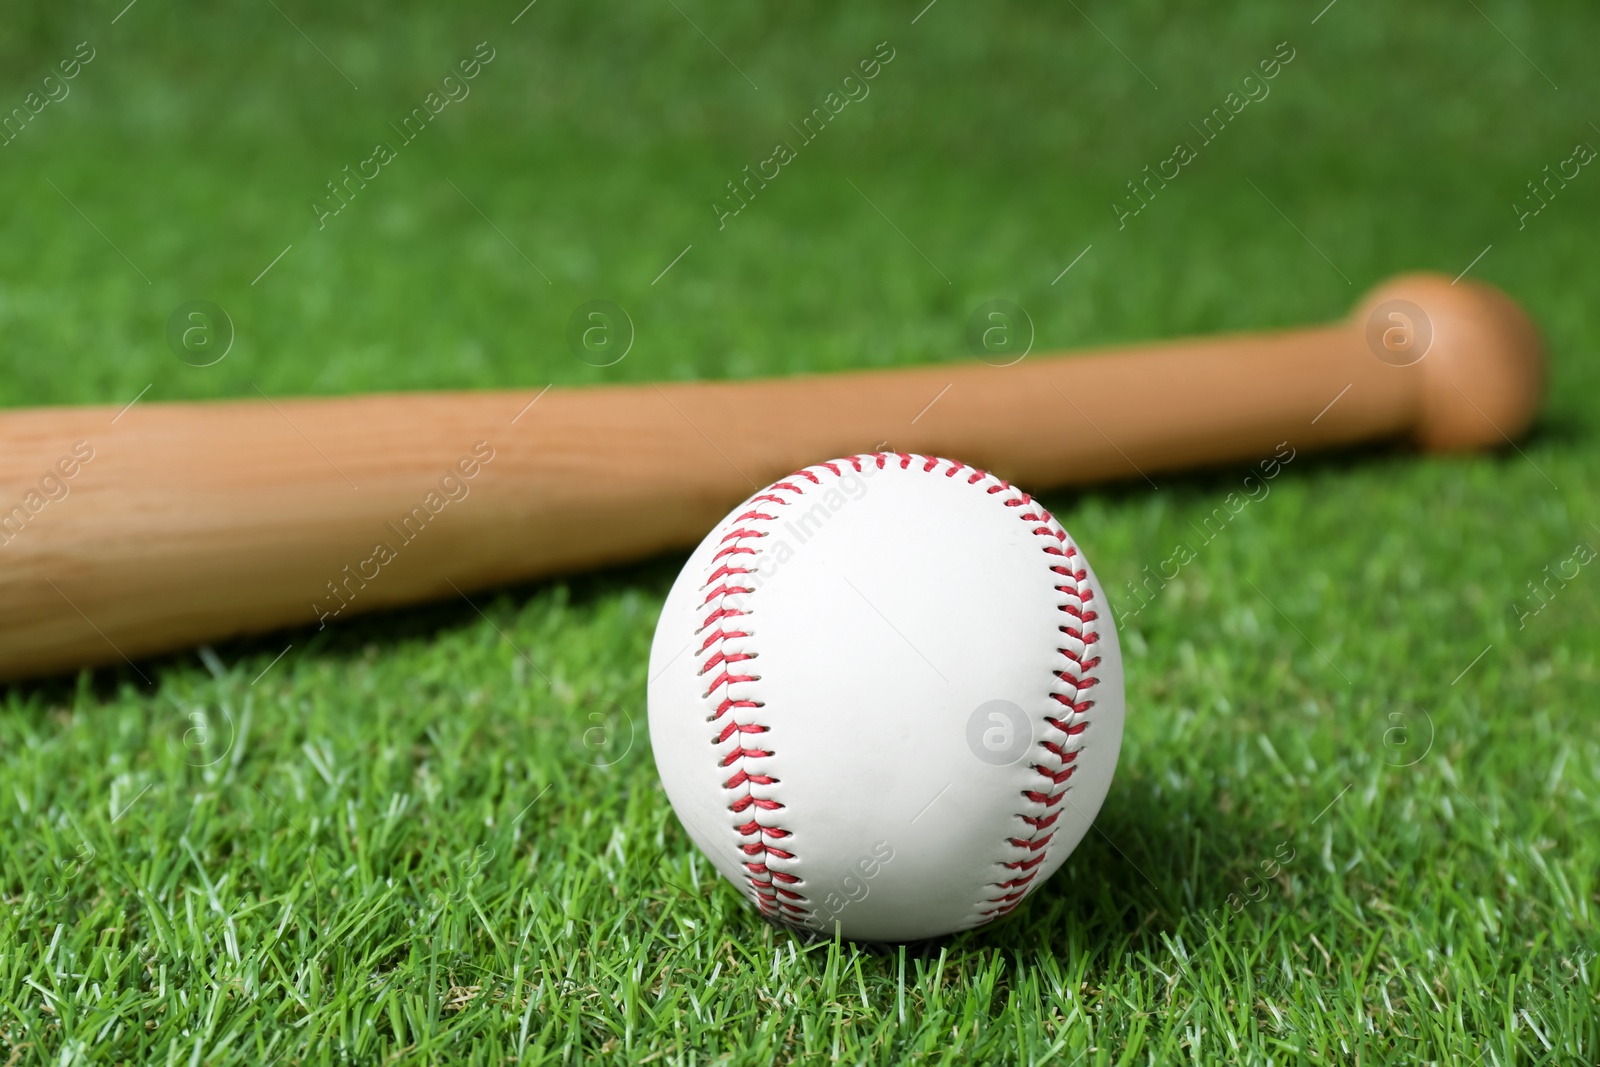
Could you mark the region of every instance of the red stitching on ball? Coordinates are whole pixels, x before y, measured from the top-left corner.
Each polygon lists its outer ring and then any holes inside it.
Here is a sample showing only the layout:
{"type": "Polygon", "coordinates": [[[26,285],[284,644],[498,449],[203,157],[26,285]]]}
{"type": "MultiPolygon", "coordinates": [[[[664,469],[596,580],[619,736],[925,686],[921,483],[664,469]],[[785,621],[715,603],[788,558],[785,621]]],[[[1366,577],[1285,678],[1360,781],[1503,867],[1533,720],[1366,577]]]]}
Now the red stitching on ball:
{"type": "MultiPolygon", "coordinates": [[[[754,901],[765,917],[779,921],[797,920],[809,915],[804,895],[776,884],[801,885],[798,876],[771,869],[766,859],[794,860],[793,853],[769,844],[790,837],[792,832],[769,820],[785,806],[773,798],[756,795],[752,787],[775,785],[776,777],[747,771],[741,766],[723,784],[724,789],[742,791],[728,803],[734,814],[761,813],[769,822],[753,817],[735,828],[740,837],[756,839],[738,846],[752,860],[742,863],[754,901]]],[[[701,607],[716,605],[697,633],[718,625],[701,645],[701,676],[722,666],[723,670],[703,697],[708,700],[720,687],[724,695],[709,720],[715,722],[736,711],[763,708],[763,702],[733,696],[731,686],[759,681],[759,675],[730,673],[726,665],[756,658],[757,652],[729,652],[724,642],[751,637],[749,629],[728,629],[718,624],[723,618],[748,616],[747,609],[729,604],[727,597],[753,594],[755,588],[723,581],[736,575],[753,573],[753,568],[735,568],[725,564],[710,573],[700,588],[705,595],[701,607]]],[[[721,537],[711,563],[733,556],[759,556],[759,544],[749,544],[768,535],[754,524],[776,522],[776,513],[752,506],[733,519],[734,528],[721,537]]],[[[720,757],[718,765],[727,769],[748,759],[770,759],[773,750],[743,745],[742,737],[768,733],[769,725],[729,718],[712,740],[718,747],[737,737],[734,748],[720,757]]],[[[780,491],[800,496],[803,490],[793,482],[803,480],[820,486],[820,478],[804,469],[750,500],[751,506],[762,502],[784,507],[788,502],[780,491]]],[[[829,466],[834,475],[839,476],[838,468],[829,466]]]]}
{"type": "Polygon", "coordinates": [[[731,594],[747,594],[753,592],[753,588],[738,586],[732,586],[724,584],[711,591],[706,600],[702,603],[702,607],[709,605],[710,601],[731,594]]]}
{"type": "Polygon", "coordinates": [[[737,772],[724,783],[724,788],[734,788],[747,783],[766,785],[774,784],[778,780],[768,776],[748,773],[741,769],[737,772]]]}
{"type": "Polygon", "coordinates": [[[728,576],[754,573],[750,568],[739,567],[729,564],[725,564],[720,567],[707,579],[708,583],[728,576]]]}
{"type": "Polygon", "coordinates": [[[755,681],[759,679],[759,676],[734,674],[724,670],[714,681],[703,696],[703,698],[708,698],[719,688],[732,684],[755,681]]]}
{"type": "Polygon", "coordinates": [[[1015,838],[1008,839],[1008,843],[1016,847],[1034,851],[1038,851],[1046,847],[1053,835],[1047,835],[1042,838],[1029,838],[1025,839],[1015,838]]]}
{"type": "Polygon", "coordinates": [[[714,721],[729,711],[739,708],[751,708],[764,706],[759,702],[748,700],[724,699],[710,719],[714,721]]]}
{"type": "Polygon", "coordinates": [[[695,632],[700,633],[706,628],[724,618],[745,616],[747,612],[737,609],[719,607],[703,622],[701,628],[695,632]]]}
{"type": "Polygon", "coordinates": [[[721,760],[720,766],[726,767],[737,761],[747,757],[754,758],[766,758],[773,755],[772,751],[763,749],[738,747],[721,760]]]}
{"type": "Polygon", "coordinates": [[[704,665],[698,673],[702,675],[714,667],[722,664],[745,661],[756,657],[755,653],[725,653],[719,650],[704,665]]]}
{"type": "MultiPolygon", "coordinates": [[[[1088,723],[1068,723],[1063,720],[1047,716],[1045,721],[1055,728],[1071,736],[1083,732],[1088,723]]],[[[1080,706],[1085,709],[1093,704],[1092,700],[1084,703],[1080,706]]]]}
{"type": "Polygon", "coordinates": [[[742,638],[751,636],[749,632],[736,630],[729,631],[719,627],[715,632],[707,637],[697,653],[704,653],[713,642],[734,638],[742,638]]]}
{"type": "Polygon", "coordinates": [[[1004,882],[994,883],[995,886],[1001,888],[1011,888],[1028,885],[1034,879],[1035,875],[1031,873],[1023,877],[1010,879],[1004,882]]]}
{"type": "MultiPolygon", "coordinates": [[[[1059,625],[1057,630],[1085,646],[1081,653],[1071,648],[1057,648],[1057,652],[1077,670],[1053,670],[1052,677],[1068,692],[1050,692],[1052,699],[1071,713],[1065,717],[1045,716],[1047,726],[1071,739],[1088,728],[1088,721],[1079,721],[1095,703],[1085,696],[1101,679],[1086,673],[1100,663],[1100,657],[1088,655],[1089,647],[1100,639],[1093,625],[1099,614],[1087,608],[1094,594],[1076,548],[1045,509],[1021,511],[1017,518],[1029,523],[1032,534],[1044,540],[1041,550],[1054,560],[1047,569],[1063,581],[1053,589],[1073,601],[1059,604],[1059,610],[1078,625],[1059,625]]],[[[1021,791],[1026,801],[1043,806],[1047,814],[1016,813],[1018,818],[1032,831],[1027,838],[1008,838],[1008,845],[1024,852],[1024,859],[999,864],[1003,869],[1029,871],[1043,862],[1061,812],[1056,806],[1065,796],[1075,769],[1077,750],[1069,750],[1056,740],[1044,739],[1037,744],[1049,759],[1031,764],[1032,771],[1049,784],[1046,789],[1021,791]]],[[[1003,891],[980,903],[980,915],[988,920],[1010,912],[1034,887],[1032,872],[1025,877],[1011,877],[991,883],[991,888],[1003,891]]],[[[1020,508],[1034,501],[1019,490],[1017,496],[1004,502],[1007,506],[1020,508]]],[[[991,494],[1011,487],[1003,483],[987,490],[991,494]]]]}

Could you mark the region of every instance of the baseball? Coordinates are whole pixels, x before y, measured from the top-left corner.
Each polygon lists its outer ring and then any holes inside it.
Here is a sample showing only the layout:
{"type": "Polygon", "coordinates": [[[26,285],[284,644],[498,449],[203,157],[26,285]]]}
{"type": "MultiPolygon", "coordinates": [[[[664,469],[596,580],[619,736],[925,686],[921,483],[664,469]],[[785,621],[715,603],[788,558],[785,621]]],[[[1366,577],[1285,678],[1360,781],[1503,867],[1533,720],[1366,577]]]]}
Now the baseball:
{"type": "Polygon", "coordinates": [[[944,458],[880,452],[808,467],[757,492],[732,511],[694,551],[667,598],[653,641],[648,699],[650,736],[661,781],[682,824],[709,861],[772,922],[865,941],[910,941],[977,927],[1006,914],[1047,880],[1083,838],[1107,794],[1120,750],[1124,710],[1122,660],[1103,590],[1071,538],[1035,499],[990,473],[944,458]]]}

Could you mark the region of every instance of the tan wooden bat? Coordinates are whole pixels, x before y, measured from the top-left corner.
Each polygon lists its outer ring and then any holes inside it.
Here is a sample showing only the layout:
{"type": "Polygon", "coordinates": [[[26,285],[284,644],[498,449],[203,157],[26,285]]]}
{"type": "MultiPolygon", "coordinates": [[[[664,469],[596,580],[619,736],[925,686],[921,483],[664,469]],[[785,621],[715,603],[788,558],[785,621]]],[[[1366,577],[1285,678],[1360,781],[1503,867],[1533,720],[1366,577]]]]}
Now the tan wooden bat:
{"type": "Polygon", "coordinates": [[[946,455],[989,469],[1031,490],[1156,475],[1186,467],[1269,458],[1282,441],[1301,451],[1386,439],[1407,439],[1430,451],[1502,445],[1528,427],[1542,393],[1542,346],[1531,322],[1507,297],[1486,286],[1415,274],[1380,287],[1346,322],[1286,332],[1187,340],[1024,359],[1013,366],[960,364],[770,380],[463,393],[415,394],[10,410],[0,420],[0,679],[139,658],[196,643],[286,627],[337,625],[355,614],[690,547],[737,501],[785,473],[835,456],[883,450],[946,455]]]}

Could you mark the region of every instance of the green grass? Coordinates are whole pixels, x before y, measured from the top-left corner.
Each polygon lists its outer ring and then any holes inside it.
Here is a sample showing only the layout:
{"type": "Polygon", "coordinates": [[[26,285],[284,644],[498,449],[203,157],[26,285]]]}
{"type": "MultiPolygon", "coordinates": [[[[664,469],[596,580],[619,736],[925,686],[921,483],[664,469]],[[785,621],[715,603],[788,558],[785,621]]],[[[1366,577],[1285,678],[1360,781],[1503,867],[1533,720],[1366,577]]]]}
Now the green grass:
{"type": "MultiPolygon", "coordinates": [[[[1517,296],[1547,330],[1554,376],[1546,415],[1518,451],[1443,459],[1384,449],[1298,459],[1124,627],[1130,719],[1120,772],[1094,832],[1050,884],[995,928],[901,949],[807,941],[765,926],[693,852],[657,785],[642,718],[648,638],[679,559],[479,599],[349,622],[140,665],[5,688],[0,737],[0,1052],[19,1063],[637,1062],[1554,1063],[1600,1060],[1600,727],[1595,720],[1600,570],[1589,563],[1526,624],[1527,586],[1600,537],[1595,228],[1600,176],[1586,169],[1522,230],[1510,204],[1579,140],[1600,147],[1592,46],[1600,20],[1585,4],[1337,2],[1218,6],[936,4],[794,12],[692,2],[636,5],[509,4],[194,7],[101,0],[9,10],[0,47],[0,111],[13,107],[85,38],[97,57],[0,155],[0,405],[67,403],[274,394],[740,376],[961,358],[966,314],[993,297],[1027,306],[1044,348],[1296,323],[1343,314],[1363,289],[1399,269],[1471,270],[1517,296]],[[485,39],[498,50],[473,87],[321,232],[307,203],[485,39]],[[1146,211],[1119,231],[1107,204],[1285,39],[1297,58],[1146,211]],[[885,39],[897,50],[872,87],[720,232],[709,202],[885,39]],[[572,358],[562,337],[572,308],[593,297],[622,303],[639,327],[630,357],[603,371],[572,358]],[[233,352],[208,369],[180,363],[161,339],[169,312],[189,298],[221,303],[239,329],[233,352]]],[[[1243,477],[1244,469],[1047,497],[1127,613],[1126,583],[1165,558],[1243,477]]]]}

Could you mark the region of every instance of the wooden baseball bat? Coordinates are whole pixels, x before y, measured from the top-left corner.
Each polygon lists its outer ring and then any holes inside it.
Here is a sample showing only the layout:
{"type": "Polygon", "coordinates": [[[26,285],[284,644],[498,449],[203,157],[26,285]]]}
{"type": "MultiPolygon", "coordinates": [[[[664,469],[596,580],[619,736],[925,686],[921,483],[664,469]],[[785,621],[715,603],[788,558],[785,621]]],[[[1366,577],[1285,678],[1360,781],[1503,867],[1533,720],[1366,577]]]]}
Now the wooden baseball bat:
{"type": "Polygon", "coordinates": [[[1065,356],[1030,356],[1013,365],[956,364],[783,379],[515,391],[208,402],[14,410],[0,414],[0,679],[119,661],[236,635],[287,627],[334,625],[357,613],[465,593],[514,581],[692,547],[728,509],[760,486],[810,463],[877,449],[953,456],[1035,490],[1271,456],[1281,441],[1303,451],[1384,439],[1407,439],[1430,451],[1501,445],[1526,429],[1542,390],[1542,347],[1533,325],[1509,298],[1486,286],[1415,274],[1380,287],[1344,322],[1292,331],[1138,345],[1065,356]]]}

